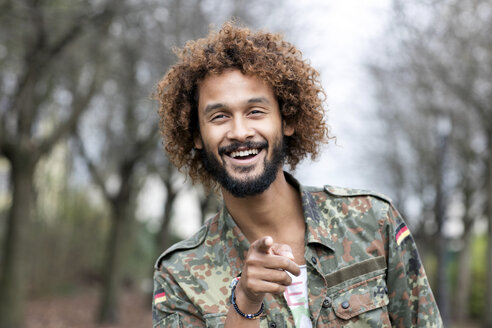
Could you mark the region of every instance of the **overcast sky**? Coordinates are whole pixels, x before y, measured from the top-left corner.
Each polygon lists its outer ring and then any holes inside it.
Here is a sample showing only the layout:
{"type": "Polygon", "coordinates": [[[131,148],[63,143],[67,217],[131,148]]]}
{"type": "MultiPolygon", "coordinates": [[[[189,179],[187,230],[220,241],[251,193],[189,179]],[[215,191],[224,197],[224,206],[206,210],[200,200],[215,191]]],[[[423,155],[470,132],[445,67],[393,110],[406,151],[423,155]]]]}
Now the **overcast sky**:
{"type": "Polygon", "coordinates": [[[370,83],[367,78],[364,63],[380,41],[386,27],[390,5],[390,0],[360,1],[356,0],[334,1],[319,0],[301,1],[289,0],[271,25],[286,26],[285,37],[301,49],[305,58],[309,59],[314,67],[320,71],[323,85],[327,94],[328,121],[333,133],[337,138],[337,144],[332,143],[327,146],[319,160],[315,162],[305,160],[294,173],[303,184],[313,185],[329,184],[367,189],[383,189],[382,184],[378,182],[373,163],[367,162],[367,155],[377,146],[376,129],[370,83]]]}

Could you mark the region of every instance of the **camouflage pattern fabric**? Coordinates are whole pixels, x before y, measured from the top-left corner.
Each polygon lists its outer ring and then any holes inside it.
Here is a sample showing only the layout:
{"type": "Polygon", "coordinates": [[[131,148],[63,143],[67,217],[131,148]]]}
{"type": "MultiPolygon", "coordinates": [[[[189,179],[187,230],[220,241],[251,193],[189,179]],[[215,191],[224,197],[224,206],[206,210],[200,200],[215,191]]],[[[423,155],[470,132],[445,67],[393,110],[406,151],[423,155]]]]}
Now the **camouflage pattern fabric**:
{"type": "MultiPolygon", "coordinates": [[[[309,308],[313,327],[442,327],[442,322],[414,241],[409,232],[402,234],[402,229],[407,230],[404,221],[388,200],[380,195],[369,192],[327,186],[323,188],[303,187],[288,175],[289,182],[298,186],[301,193],[306,224],[305,245],[305,260],[307,264],[308,280],[309,308]]],[[[157,259],[154,280],[153,327],[223,327],[229,306],[230,284],[233,278],[240,274],[249,243],[224,206],[216,216],[208,221],[194,236],[173,246],[157,259]]],[[[260,319],[260,327],[294,327],[293,317],[283,295],[267,294],[265,298],[265,312],[260,319]]]]}

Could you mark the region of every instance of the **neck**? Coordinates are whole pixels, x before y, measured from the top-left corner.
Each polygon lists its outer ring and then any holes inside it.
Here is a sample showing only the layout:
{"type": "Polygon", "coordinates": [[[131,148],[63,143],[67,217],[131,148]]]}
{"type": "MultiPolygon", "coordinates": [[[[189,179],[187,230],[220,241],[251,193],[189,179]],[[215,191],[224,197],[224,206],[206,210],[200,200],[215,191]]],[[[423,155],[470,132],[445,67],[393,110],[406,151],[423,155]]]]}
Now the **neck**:
{"type": "Polygon", "coordinates": [[[282,170],[279,170],[276,178],[269,188],[259,195],[237,198],[233,196],[226,190],[222,189],[225,205],[239,227],[249,241],[252,242],[267,235],[272,236],[275,242],[288,244],[304,242],[304,236],[305,226],[302,208],[301,198],[298,190],[289,184],[286,180],[282,170]]]}

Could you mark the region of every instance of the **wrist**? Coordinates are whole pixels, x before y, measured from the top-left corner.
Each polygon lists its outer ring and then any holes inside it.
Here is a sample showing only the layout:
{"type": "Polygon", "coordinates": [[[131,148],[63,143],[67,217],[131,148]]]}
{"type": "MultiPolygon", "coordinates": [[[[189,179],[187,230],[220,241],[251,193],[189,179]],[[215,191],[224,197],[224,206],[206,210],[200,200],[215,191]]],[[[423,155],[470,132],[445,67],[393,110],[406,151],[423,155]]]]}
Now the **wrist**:
{"type": "Polygon", "coordinates": [[[253,301],[248,298],[240,286],[239,282],[239,278],[235,278],[235,279],[231,285],[232,287],[231,292],[231,296],[230,300],[233,307],[238,315],[246,319],[258,319],[261,314],[262,314],[264,309],[264,305],[262,300],[257,301],[253,301]]]}

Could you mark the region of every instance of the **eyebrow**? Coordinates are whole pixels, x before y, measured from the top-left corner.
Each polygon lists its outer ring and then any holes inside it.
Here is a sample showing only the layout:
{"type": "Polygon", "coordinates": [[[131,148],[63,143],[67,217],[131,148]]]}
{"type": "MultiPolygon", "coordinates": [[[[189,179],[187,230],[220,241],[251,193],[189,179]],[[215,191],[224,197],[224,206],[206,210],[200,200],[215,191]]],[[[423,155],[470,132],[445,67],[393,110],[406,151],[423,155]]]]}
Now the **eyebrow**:
{"type": "MultiPolygon", "coordinates": [[[[210,104],[206,106],[204,110],[205,114],[207,114],[216,109],[229,107],[222,103],[213,103],[215,104],[210,104]]],[[[249,99],[246,103],[248,104],[255,103],[261,103],[268,104],[270,103],[267,98],[263,97],[255,97],[257,98],[253,98],[249,99]]]]}
{"type": "Polygon", "coordinates": [[[219,108],[222,108],[227,107],[224,104],[220,103],[216,103],[214,104],[210,104],[206,106],[204,110],[205,114],[207,114],[212,111],[219,108]]]}
{"type": "Polygon", "coordinates": [[[248,104],[253,103],[263,103],[268,104],[270,103],[267,98],[263,97],[259,97],[255,98],[252,98],[247,101],[248,104]]]}

